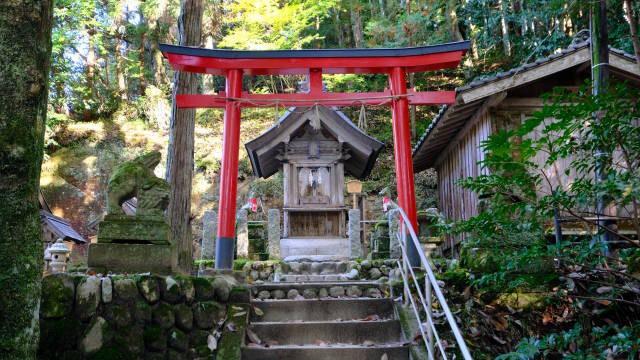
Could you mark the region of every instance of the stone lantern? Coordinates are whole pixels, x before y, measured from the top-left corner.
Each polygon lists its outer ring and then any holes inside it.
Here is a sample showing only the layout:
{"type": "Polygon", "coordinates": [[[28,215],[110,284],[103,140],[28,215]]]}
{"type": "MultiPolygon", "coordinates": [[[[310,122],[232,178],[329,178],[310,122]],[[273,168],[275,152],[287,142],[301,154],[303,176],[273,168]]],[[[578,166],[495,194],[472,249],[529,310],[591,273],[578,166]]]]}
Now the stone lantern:
{"type": "Polygon", "coordinates": [[[49,269],[50,264],[51,260],[51,257],[50,246],[47,246],[45,249],[44,253],[45,269],[43,270],[48,271],[49,269]]]}
{"type": "Polygon", "coordinates": [[[62,239],[59,239],[48,249],[51,257],[50,265],[49,265],[51,273],[58,273],[66,271],[66,264],[68,255],[70,251],[64,243],[62,239]]]}

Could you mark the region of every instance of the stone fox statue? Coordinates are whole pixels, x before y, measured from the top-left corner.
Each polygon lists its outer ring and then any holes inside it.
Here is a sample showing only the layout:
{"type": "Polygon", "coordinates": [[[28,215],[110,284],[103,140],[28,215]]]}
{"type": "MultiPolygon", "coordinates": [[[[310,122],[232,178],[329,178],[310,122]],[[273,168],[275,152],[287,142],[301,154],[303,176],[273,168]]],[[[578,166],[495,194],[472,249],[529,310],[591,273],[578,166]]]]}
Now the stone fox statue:
{"type": "Polygon", "coordinates": [[[155,176],[153,170],[159,163],[161,159],[161,154],[157,151],[153,151],[142,155],[117,167],[110,179],[108,185],[108,214],[123,214],[122,204],[127,200],[137,196],[137,211],[136,215],[161,215],[168,205],[169,193],[169,184],[164,180],[155,176]]]}

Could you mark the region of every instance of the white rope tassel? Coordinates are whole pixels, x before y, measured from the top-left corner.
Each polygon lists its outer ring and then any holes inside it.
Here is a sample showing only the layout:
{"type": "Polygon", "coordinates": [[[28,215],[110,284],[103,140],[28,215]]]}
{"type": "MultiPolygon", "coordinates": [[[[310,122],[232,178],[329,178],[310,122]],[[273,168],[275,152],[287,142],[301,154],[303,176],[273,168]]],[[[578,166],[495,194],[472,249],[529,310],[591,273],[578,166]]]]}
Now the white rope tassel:
{"type": "Polygon", "coordinates": [[[361,105],[361,107],[358,122],[358,126],[361,130],[366,131],[367,127],[367,122],[366,109],[364,104],[361,105]]]}

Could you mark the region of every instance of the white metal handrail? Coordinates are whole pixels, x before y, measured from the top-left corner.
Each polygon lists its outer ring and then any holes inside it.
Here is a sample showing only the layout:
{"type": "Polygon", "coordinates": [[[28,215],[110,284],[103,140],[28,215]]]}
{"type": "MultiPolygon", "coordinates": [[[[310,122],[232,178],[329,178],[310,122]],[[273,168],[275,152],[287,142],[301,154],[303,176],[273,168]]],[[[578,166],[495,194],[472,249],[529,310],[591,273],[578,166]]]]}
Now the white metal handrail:
{"type": "Polygon", "coordinates": [[[394,212],[399,215],[399,227],[397,236],[401,251],[401,258],[398,263],[404,286],[403,297],[406,304],[410,304],[418,323],[418,327],[423,338],[429,359],[435,359],[434,347],[436,344],[442,359],[448,359],[447,354],[433,321],[432,304],[434,294],[441,307],[461,355],[466,360],[473,360],[471,355],[454,317],[438,284],[430,262],[424,252],[412,224],[404,210],[396,204],[392,203],[394,212]],[[420,261],[419,266],[413,266],[409,264],[407,240],[410,239],[417,250],[420,261]],[[423,269],[425,273],[425,285],[423,291],[417,280],[414,267],[423,269]],[[413,280],[420,305],[416,304],[416,299],[412,296],[409,279],[413,280]],[[426,318],[425,324],[421,319],[420,312],[418,306],[422,307],[426,318]]]}

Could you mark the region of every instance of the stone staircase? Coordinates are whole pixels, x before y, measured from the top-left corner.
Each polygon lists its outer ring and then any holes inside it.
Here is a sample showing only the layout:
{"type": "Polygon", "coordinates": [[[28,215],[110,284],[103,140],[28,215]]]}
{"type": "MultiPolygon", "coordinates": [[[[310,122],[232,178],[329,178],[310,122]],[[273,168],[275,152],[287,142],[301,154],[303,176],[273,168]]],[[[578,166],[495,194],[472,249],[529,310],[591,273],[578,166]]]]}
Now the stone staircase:
{"type": "Polygon", "coordinates": [[[385,285],[378,282],[354,280],[348,261],[300,261],[283,264],[280,282],[258,283],[252,288],[251,311],[246,342],[242,349],[242,359],[249,360],[336,360],[340,359],[359,360],[382,360],[409,359],[408,342],[404,339],[392,300],[385,296],[385,285]]]}

